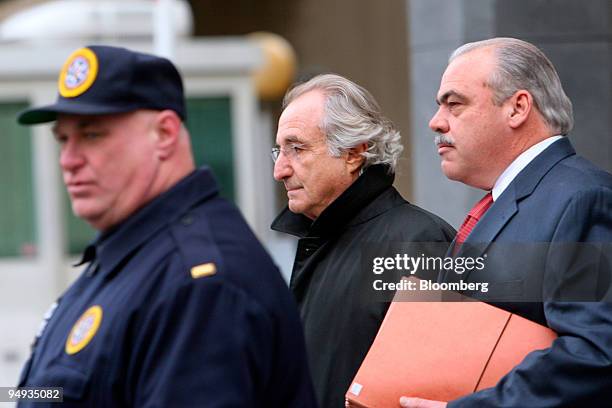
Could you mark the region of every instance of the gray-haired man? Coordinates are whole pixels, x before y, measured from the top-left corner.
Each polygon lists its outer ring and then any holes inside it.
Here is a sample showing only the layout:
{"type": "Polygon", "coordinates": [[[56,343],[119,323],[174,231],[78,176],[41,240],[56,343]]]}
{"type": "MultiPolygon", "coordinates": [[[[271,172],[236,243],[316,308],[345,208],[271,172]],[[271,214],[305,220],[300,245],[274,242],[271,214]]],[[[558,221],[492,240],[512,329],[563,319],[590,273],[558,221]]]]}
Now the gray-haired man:
{"type": "Polygon", "coordinates": [[[396,164],[403,149],[399,133],[390,121],[381,114],[379,106],[369,92],[343,77],[329,74],[318,76],[288,92],[279,124],[276,142],[278,147],[273,150],[275,179],[283,182],[287,190],[288,206],[271,225],[273,229],[300,237],[290,285],[297,300],[304,325],[310,365],[319,402],[322,408],[336,408],[344,405],[344,394],[367,352],[386,313],[388,303],[372,300],[372,271],[367,272],[360,263],[365,244],[401,242],[449,242],[454,235],[453,229],[439,218],[407,202],[392,186],[396,164]]]}
{"type": "MultiPolygon", "coordinates": [[[[611,276],[610,257],[612,242],[612,176],[578,155],[567,137],[573,125],[572,105],[565,93],[555,68],[545,55],[533,44],[514,38],[496,38],[463,45],[453,52],[442,78],[436,99],[440,107],[429,123],[435,133],[443,172],[448,178],[488,192],[478,205],[481,218],[477,223],[469,220],[460,228],[454,248],[458,257],[487,255],[485,269],[469,271],[459,277],[454,273],[441,274],[441,281],[488,282],[492,290],[486,293],[464,293],[488,303],[497,302],[500,307],[552,329],[559,335],[549,348],[532,352],[494,386],[449,402],[448,408],[539,407],[609,407],[612,400],[612,305],[609,300],[611,276]]],[[[448,403],[420,399],[418,394],[401,399],[401,406],[407,408],[444,408],[448,403]]]]}

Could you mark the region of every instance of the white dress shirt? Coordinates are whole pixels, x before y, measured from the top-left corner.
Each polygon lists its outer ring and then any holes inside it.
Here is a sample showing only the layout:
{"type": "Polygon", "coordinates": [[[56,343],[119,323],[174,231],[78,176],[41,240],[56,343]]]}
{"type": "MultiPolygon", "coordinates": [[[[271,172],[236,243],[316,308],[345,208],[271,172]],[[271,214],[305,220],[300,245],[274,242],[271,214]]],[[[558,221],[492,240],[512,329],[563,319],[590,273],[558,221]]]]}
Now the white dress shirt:
{"type": "Polygon", "coordinates": [[[519,173],[533,160],[541,153],[553,143],[562,138],[563,136],[558,135],[556,136],[552,136],[532,146],[517,157],[504,171],[498,178],[495,183],[492,191],[492,195],[494,202],[498,198],[519,173]]]}

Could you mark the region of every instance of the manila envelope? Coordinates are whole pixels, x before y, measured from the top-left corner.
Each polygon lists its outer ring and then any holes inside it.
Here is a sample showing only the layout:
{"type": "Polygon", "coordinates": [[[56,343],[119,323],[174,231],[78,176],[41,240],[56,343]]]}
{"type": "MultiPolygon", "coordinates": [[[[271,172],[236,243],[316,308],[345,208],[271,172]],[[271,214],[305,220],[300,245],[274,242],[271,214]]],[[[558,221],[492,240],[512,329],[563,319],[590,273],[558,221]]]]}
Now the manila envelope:
{"type": "MultiPolygon", "coordinates": [[[[346,398],[352,406],[372,408],[385,407],[399,407],[399,397],[410,396],[442,401],[448,401],[494,385],[517,365],[532,351],[549,347],[557,336],[552,330],[529,320],[482,302],[473,301],[455,302],[425,301],[419,294],[415,294],[416,301],[393,301],[374,341],[346,394],[346,398]]],[[[407,299],[407,293],[398,293],[394,299],[407,299]]],[[[441,299],[439,292],[432,298],[441,299]]]]}

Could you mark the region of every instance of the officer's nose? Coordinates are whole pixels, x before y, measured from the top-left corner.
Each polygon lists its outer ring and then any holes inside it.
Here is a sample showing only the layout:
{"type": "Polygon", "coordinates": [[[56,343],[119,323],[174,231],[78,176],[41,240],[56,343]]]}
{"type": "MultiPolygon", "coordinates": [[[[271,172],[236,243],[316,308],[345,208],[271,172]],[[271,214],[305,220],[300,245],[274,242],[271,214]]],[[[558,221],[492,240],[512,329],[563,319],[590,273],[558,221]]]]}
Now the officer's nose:
{"type": "Polygon", "coordinates": [[[289,177],[293,174],[293,170],[290,162],[287,158],[285,154],[281,151],[275,162],[274,167],[273,176],[276,181],[281,181],[289,177]]]}
{"type": "Polygon", "coordinates": [[[429,127],[435,132],[443,134],[448,133],[450,129],[448,121],[444,118],[441,111],[442,107],[440,107],[431,119],[429,123],[429,127]]]}
{"type": "Polygon", "coordinates": [[[79,146],[78,142],[72,138],[68,138],[68,140],[64,141],[61,146],[60,157],[60,165],[63,171],[69,172],[73,172],[85,164],[85,157],[79,146]]]}

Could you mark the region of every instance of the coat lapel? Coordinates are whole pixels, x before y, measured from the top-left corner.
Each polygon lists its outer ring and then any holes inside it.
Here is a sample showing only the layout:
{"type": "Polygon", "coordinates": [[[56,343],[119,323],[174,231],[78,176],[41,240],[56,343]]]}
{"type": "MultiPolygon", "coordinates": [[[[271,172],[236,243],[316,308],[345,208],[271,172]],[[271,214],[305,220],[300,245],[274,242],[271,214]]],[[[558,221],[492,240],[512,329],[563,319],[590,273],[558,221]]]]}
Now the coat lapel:
{"type": "MultiPolygon", "coordinates": [[[[547,148],[522,170],[481,219],[467,238],[457,254],[456,257],[478,257],[482,256],[508,223],[519,211],[519,202],[531,195],[537,186],[548,172],[560,161],[576,152],[566,137],[557,141],[547,148]]],[[[460,279],[467,280],[471,271],[467,271],[462,275],[447,272],[444,277],[444,281],[456,281],[460,279]]],[[[453,240],[451,248],[455,245],[453,240]]]]}
{"type": "MultiPolygon", "coordinates": [[[[493,204],[474,228],[455,256],[475,258],[482,256],[504,227],[516,213],[518,210],[514,194],[510,185],[500,198],[493,204]]],[[[471,270],[467,270],[464,274],[458,274],[451,271],[446,271],[443,276],[443,281],[450,282],[456,282],[460,280],[466,280],[470,274],[471,270]]],[[[454,240],[450,247],[454,247],[455,242],[454,240]]]]}
{"type": "Polygon", "coordinates": [[[508,222],[518,211],[517,200],[513,184],[511,184],[485,214],[475,227],[466,240],[463,247],[459,251],[458,256],[461,256],[464,251],[469,251],[470,255],[477,257],[482,255],[508,222]]]}

